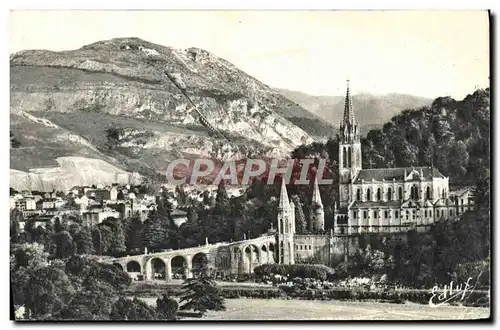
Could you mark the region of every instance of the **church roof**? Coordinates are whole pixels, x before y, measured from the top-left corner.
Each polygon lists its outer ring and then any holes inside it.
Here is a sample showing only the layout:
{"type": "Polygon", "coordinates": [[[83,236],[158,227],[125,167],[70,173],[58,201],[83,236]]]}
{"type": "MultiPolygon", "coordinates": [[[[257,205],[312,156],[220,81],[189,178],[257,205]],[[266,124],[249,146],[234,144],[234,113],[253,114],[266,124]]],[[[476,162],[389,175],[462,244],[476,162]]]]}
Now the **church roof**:
{"type": "Polygon", "coordinates": [[[401,205],[401,201],[397,200],[393,200],[395,201],[386,201],[388,202],[380,201],[355,201],[350,207],[350,209],[365,208],[377,208],[382,207],[380,208],[387,207],[400,207],[401,205]]]}
{"type": "Polygon", "coordinates": [[[420,173],[422,173],[423,177],[422,179],[427,180],[434,178],[445,178],[436,168],[430,167],[401,167],[399,168],[393,168],[371,169],[364,169],[360,170],[354,182],[357,183],[361,183],[361,180],[368,181],[372,181],[372,179],[375,181],[393,181],[391,180],[401,181],[407,176],[413,171],[420,173]]]}

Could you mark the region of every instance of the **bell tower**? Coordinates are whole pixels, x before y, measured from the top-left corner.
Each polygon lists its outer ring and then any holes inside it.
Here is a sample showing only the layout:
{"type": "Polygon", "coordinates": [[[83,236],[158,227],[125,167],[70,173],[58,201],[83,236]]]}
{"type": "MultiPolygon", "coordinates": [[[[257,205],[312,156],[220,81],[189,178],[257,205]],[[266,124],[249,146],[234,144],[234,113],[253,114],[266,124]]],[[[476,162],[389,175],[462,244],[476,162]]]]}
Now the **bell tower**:
{"type": "Polygon", "coordinates": [[[352,181],[357,175],[362,168],[361,149],[359,125],[355,119],[351,101],[350,93],[349,80],[347,80],[347,88],[343,116],[340,124],[339,145],[339,185],[340,207],[345,207],[349,204],[351,193],[351,185],[352,181]]]}
{"type": "Polygon", "coordinates": [[[294,248],[295,220],[295,208],[293,202],[289,201],[284,179],[283,177],[277,215],[278,225],[278,263],[281,264],[294,264],[294,257],[295,253],[294,248]]]}

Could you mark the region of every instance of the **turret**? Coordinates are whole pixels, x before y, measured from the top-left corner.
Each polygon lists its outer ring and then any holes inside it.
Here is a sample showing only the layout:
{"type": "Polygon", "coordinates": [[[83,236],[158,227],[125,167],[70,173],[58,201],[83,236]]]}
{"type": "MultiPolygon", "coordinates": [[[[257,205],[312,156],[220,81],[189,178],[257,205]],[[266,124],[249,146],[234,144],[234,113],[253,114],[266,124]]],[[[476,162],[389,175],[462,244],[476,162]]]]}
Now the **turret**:
{"type": "Polygon", "coordinates": [[[311,206],[310,215],[309,230],[313,232],[320,231],[324,231],[324,210],[322,202],[319,188],[318,184],[317,177],[315,177],[311,206]]]}

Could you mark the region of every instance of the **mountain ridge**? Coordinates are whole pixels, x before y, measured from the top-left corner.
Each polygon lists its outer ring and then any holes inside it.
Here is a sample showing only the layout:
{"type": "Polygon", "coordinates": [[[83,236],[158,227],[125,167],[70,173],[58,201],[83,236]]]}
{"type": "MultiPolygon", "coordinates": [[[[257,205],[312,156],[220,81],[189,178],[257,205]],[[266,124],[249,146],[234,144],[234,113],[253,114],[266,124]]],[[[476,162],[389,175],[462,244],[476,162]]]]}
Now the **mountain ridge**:
{"type": "MultiPolygon", "coordinates": [[[[364,92],[356,94],[352,95],[352,102],[356,118],[362,128],[375,127],[382,125],[400,112],[407,109],[417,109],[431,104],[433,99],[398,93],[389,93],[380,95],[364,92]]],[[[317,96],[308,94],[303,92],[290,90],[281,88],[275,88],[287,98],[325,120],[337,128],[340,122],[344,107],[345,95],[341,96],[317,96]]]]}
{"type": "MultiPolygon", "coordinates": [[[[254,156],[286,157],[295,146],[312,142],[316,123],[323,120],[297,105],[263,83],[245,73],[229,62],[199,48],[179,49],[154,44],[138,38],[116,38],[86,45],[78,49],[57,52],[45,50],[24,50],[10,55],[11,131],[21,143],[17,148],[11,148],[11,169],[26,173],[35,168],[57,167],[57,159],[64,157],[84,157],[103,160],[121,171],[132,173],[137,172],[150,177],[163,172],[172,159],[180,157],[214,157],[221,160],[254,156]],[[106,132],[111,126],[123,133],[111,146],[106,132]],[[165,73],[179,77],[181,88],[165,73]],[[215,134],[215,130],[224,131],[230,141],[215,134]],[[27,119],[26,113],[34,117],[27,119]]],[[[16,172],[15,179],[21,175],[16,172]]]]}

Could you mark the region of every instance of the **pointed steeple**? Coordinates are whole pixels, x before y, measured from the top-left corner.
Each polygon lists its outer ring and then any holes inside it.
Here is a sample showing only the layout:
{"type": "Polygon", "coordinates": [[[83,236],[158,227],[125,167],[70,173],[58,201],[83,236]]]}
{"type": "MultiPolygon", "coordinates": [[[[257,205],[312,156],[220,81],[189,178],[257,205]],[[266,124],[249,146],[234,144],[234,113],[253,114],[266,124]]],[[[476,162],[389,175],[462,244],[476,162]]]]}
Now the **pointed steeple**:
{"type": "Polygon", "coordinates": [[[279,207],[280,209],[289,208],[290,206],[290,205],[286,188],[284,176],[282,178],[281,192],[280,195],[279,207]]]}
{"type": "Polygon", "coordinates": [[[350,90],[349,86],[350,80],[347,80],[347,89],[346,93],[344,110],[343,117],[343,125],[354,124],[355,119],[354,117],[354,113],[351,101],[350,94],[350,90]]]}
{"type": "Polygon", "coordinates": [[[318,184],[317,177],[315,177],[314,186],[313,190],[312,203],[321,206],[323,205],[322,202],[320,193],[318,184]]]}

